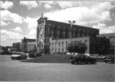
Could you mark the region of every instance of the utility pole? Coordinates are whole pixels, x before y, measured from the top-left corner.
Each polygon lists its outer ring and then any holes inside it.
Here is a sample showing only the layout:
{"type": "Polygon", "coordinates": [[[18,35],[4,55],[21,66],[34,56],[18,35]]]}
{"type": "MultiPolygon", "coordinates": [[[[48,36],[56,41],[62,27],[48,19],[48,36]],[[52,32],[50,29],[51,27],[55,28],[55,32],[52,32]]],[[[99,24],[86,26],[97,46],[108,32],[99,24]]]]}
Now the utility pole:
{"type": "MultiPolygon", "coordinates": [[[[70,27],[72,30],[72,27],[75,22],[74,20],[72,21],[69,20],[70,27]]],[[[70,40],[72,39],[72,32],[71,30],[70,40]]],[[[70,41],[70,42],[71,42],[72,41],[70,41]]]]}

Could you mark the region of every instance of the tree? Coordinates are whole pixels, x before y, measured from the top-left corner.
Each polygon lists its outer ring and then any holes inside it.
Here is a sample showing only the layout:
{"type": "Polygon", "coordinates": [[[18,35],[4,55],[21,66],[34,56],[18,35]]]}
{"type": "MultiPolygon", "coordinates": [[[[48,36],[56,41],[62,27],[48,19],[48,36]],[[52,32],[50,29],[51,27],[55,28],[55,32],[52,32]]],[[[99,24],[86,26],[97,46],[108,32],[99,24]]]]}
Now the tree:
{"type": "Polygon", "coordinates": [[[109,53],[110,49],[110,44],[109,39],[106,39],[106,37],[101,37],[103,38],[99,38],[96,46],[96,52],[100,55],[107,55],[109,53]]]}
{"type": "Polygon", "coordinates": [[[75,41],[71,42],[71,43],[67,45],[67,50],[71,53],[77,53],[84,54],[86,52],[87,48],[86,44],[80,41],[75,41]]]}

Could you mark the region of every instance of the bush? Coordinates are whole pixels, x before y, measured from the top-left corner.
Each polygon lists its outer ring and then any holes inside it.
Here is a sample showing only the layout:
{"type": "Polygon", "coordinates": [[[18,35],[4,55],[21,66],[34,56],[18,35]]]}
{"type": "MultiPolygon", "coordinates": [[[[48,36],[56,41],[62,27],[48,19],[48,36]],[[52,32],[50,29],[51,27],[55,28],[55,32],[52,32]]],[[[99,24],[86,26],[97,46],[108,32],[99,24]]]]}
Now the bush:
{"type": "Polygon", "coordinates": [[[44,53],[44,49],[42,49],[38,52],[36,52],[36,57],[38,57],[40,56],[44,53]]]}
{"type": "Polygon", "coordinates": [[[5,52],[1,52],[1,55],[12,55],[12,52],[4,51],[5,52]]]}
{"type": "Polygon", "coordinates": [[[67,50],[71,53],[79,53],[84,54],[86,52],[87,48],[86,44],[80,41],[75,41],[71,42],[69,45],[68,43],[67,50]]]}
{"type": "Polygon", "coordinates": [[[35,58],[36,56],[35,52],[29,52],[29,57],[31,58],[35,58]]]}

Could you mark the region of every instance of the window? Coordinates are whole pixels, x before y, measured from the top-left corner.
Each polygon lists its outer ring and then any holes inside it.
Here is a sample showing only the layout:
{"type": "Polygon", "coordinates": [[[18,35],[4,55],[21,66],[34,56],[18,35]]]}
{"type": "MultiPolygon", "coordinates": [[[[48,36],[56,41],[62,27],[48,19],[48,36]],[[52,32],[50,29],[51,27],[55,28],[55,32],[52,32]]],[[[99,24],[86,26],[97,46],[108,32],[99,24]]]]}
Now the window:
{"type": "Polygon", "coordinates": [[[85,44],[87,41],[88,40],[85,40],[85,44]]]}
{"type": "Polygon", "coordinates": [[[71,32],[69,32],[69,38],[71,38],[71,32]]]}
{"type": "Polygon", "coordinates": [[[83,35],[83,31],[81,29],[80,34],[81,38],[83,35]]]}
{"type": "Polygon", "coordinates": [[[60,47],[60,42],[58,44],[60,47]]]}
{"type": "Polygon", "coordinates": [[[60,35],[60,31],[58,30],[57,38],[58,37],[59,39],[60,35]]]}
{"type": "Polygon", "coordinates": [[[64,43],[65,42],[62,42],[62,47],[64,43]]]}
{"type": "Polygon", "coordinates": [[[57,50],[58,49],[55,49],[55,53],[57,50]]]}
{"type": "Polygon", "coordinates": [[[62,47],[62,52],[64,52],[64,49],[62,47]]]}
{"type": "Polygon", "coordinates": [[[66,46],[68,44],[67,40],[66,42],[66,46]]]}
{"type": "Polygon", "coordinates": [[[60,52],[60,49],[58,49],[58,52],[60,52]]]}
{"type": "Polygon", "coordinates": [[[53,47],[52,50],[53,52],[53,47]]]}
{"type": "Polygon", "coordinates": [[[53,47],[53,43],[52,41],[52,45],[53,47]]]}
{"type": "Polygon", "coordinates": [[[55,45],[57,45],[57,41],[56,40],[55,45]]]}
{"type": "Polygon", "coordinates": [[[73,30],[76,31],[76,30],[75,26],[73,30]]]}
{"type": "Polygon", "coordinates": [[[65,31],[63,31],[63,38],[65,38],[65,31]]]}

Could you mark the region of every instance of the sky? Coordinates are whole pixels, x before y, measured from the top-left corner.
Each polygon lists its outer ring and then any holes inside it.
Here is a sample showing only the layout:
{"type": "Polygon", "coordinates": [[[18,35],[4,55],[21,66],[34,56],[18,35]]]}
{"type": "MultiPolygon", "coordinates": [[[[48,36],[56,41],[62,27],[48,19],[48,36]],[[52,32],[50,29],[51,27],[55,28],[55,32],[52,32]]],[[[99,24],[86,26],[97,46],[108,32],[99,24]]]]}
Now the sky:
{"type": "Polygon", "coordinates": [[[43,12],[43,16],[49,18],[47,19],[52,20],[68,23],[69,19],[71,21],[76,21],[75,24],[78,25],[86,26],[92,28],[96,28],[100,30],[99,34],[111,33],[115,33],[115,1],[80,1],[53,1],[49,0],[51,1],[29,0],[30,1],[24,0],[1,0],[0,3],[0,45],[5,46],[12,46],[12,43],[21,42],[21,40],[25,37],[29,38],[36,39],[36,35],[37,21],[42,15],[43,12]]]}

